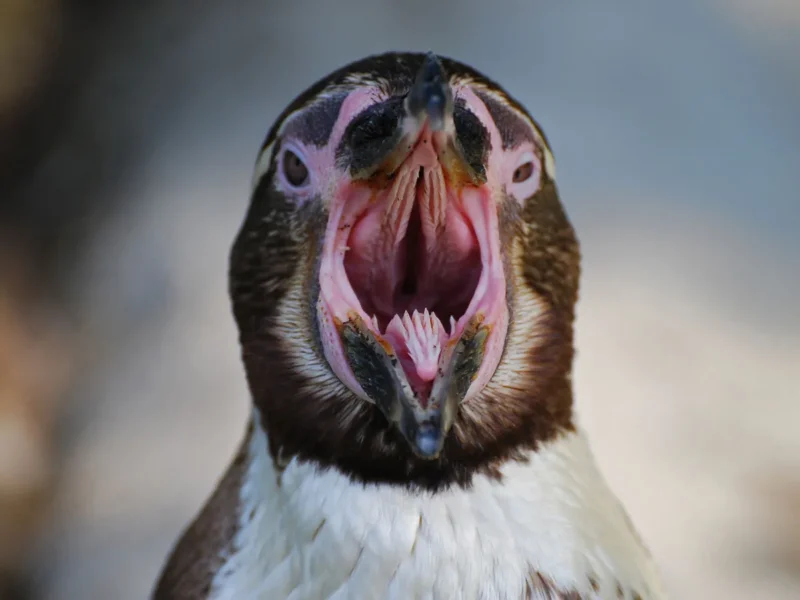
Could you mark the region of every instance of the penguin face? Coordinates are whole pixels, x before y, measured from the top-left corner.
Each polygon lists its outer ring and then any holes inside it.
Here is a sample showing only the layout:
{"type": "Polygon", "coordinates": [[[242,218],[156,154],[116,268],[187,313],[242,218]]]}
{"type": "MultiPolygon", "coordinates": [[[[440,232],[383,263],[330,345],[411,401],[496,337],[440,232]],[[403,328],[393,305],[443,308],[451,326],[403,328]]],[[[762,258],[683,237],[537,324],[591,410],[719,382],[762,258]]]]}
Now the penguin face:
{"type": "Polygon", "coordinates": [[[270,132],[257,162],[252,204],[231,256],[231,292],[251,388],[266,421],[290,418],[269,401],[271,387],[292,383],[298,413],[331,422],[342,431],[365,419],[381,434],[381,442],[413,461],[439,461],[449,445],[485,434],[497,442],[543,407],[535,407],[537,390],[571,365],[572,322],[579,266],[577,242],[555,192],[553,157],[542,132],[526,111],[495,84],[465,65],[431,55],[390,53],[351,64],[319,82],[288,107],[270,132]],[[522,381],[533,387],[520,393],[522,381]]]}

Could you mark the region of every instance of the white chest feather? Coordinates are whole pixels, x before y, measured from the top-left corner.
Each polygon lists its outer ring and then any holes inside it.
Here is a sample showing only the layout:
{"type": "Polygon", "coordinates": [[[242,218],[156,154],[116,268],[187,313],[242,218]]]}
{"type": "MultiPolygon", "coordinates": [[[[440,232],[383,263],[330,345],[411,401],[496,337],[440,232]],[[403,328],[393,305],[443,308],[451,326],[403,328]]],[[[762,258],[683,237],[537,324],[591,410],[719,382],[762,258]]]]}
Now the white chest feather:
{"type": "Polygon", "coordinates": [[[598,473],[582,434],[566,435],[542,447],[527,463],[507,463],[502,469],[502,482],[476,476],[471,490],[456,489],[436,494],[412,493],[398,487],[356,484],[333,470],[319,471],[312,465],[291,461],[279,479],[267,450],[265,434],[258,427],[250,445],[251,460],[242,493],[241,527],[230,555],[214,579],[214,599],[252,598],[305,600],[326,598],[345,599],[485,599],[560,598],[544,591],[545,581],[571,598],[656,599],[664,597],[651,562],[631,528],[622,509],[598,473]]]}

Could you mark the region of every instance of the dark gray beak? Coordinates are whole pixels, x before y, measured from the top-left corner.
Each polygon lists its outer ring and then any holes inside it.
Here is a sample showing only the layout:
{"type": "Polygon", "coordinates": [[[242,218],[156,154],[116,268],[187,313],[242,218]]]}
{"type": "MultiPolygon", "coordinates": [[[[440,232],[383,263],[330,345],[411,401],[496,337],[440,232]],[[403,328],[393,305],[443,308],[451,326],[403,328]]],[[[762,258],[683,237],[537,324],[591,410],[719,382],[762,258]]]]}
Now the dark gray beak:
{"type": "MultiPolygon", "coordinates": [[[[351,166],[351,177],[379,188],[386,187],[393,174],[410,153],[419,134],[425,128],[437,134],[439,159],[452,185],[482,185],[485,181],[485,166],[481,163],[485,157],[486,140],[473,136],[460,140],[455,125],[453,92],[447,75],[438,57],[430,51],[425,57],[415,77],[414,83],[400,104],[390,100],[370,107],[348,126],[341,150],[336,150],[351,166]]],[[[462,119],[477,119],[466,111],[462,111],[462,119]]],[[[480,127],[467,127],[467,131],[477,131],[480,127]]]]}
{"type": "Polygon", "coordinates": [[[425,404],[421,403],[411,388],[395,355],[381,343],[358,317],[342,325],[340,332],[348,361],[356,378],[390,423],[395,425],[418,457],[429,460],[438,458],[443,449],[447,435],[454,421],[459,405],[466,395],[473,376],[480,367],[485,350],[485,345],[489,330],[476,319],[468,325],[452,352],[446,358],[444,372],[434,383],[431,395],[425,404]]]}
{"type": "Polygon", "coordinates": [[[406,113],[422,121],[427,116],[430,129],[434,131],[440,131],[444,129],[448,120],[453,116],[453,100],[452,93],[447,76],[438,58],[433,53],[429,51],[416,77],[415,82],[406,99],[406,113]]]}

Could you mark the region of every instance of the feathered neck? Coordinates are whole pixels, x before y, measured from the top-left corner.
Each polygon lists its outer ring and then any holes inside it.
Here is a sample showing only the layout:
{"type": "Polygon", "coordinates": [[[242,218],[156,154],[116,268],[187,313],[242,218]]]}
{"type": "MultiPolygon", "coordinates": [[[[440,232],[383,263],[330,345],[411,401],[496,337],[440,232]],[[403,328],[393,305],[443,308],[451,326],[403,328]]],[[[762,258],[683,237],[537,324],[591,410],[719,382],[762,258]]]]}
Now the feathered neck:
{"type": "Polygon", "coordinates": [[[435,597],[460,597],[535,598],[557,593],[566,598],[661,598],[658,581],[648,556],[621,507],[598,472],[582,432],[566,432],[531,453],[522,461],[509,461],[499,467],[501,478],[476,475],[468,488],[456,486],[435,493],[385,484],[360,483],[336,469],[292,458],[284,464],[276,464],[269,452],[267,434],[255,425],[247,445],[246,464],[239,490],[238,527],[225,562],[214,577],[212,598],[255,597],[381,597],[412,598],[425,589],[435,597]]]}

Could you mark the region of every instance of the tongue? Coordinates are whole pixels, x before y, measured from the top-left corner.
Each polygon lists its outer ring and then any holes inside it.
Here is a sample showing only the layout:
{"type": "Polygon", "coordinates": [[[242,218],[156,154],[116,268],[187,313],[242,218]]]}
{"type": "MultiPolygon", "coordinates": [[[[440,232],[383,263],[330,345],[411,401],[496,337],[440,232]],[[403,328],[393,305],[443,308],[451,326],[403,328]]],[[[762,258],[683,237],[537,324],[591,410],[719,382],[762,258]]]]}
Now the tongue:
{"type": "Polygon", "coordinates": [[[397,352],[407,376],[410,384],[425,400],[431,383],[435,378],[437,374],[440,355],[448,336],[439,318],[426,310],[422,313],[416,310],[410,316],[407,311],[402,318],[396,314],[387,327],[385,336],[397,352]]]}

